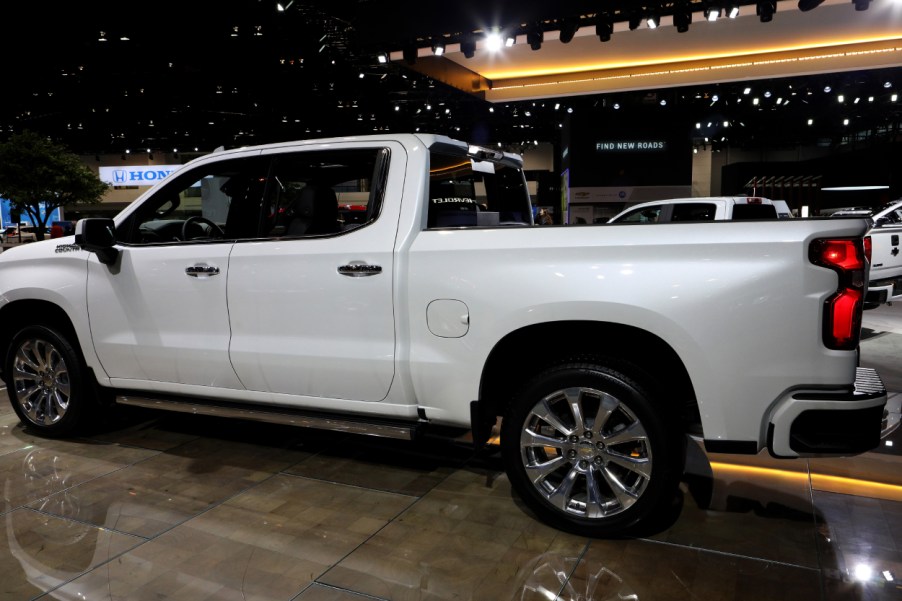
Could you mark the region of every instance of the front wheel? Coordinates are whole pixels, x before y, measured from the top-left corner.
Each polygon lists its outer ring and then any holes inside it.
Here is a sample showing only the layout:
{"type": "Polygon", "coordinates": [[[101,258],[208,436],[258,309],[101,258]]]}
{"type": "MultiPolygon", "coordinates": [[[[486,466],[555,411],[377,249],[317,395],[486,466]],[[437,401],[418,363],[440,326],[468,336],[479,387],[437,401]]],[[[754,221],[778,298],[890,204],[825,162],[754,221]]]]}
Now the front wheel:
{"type": "Polygon", "coordinates": [[[501,437],[502,454],[511,483],[523,501],[544,521],[562,530],[588,536],[615,536],[625,534],[649,521],[674,498],[685,461],[685,436],[678,420],[669,420],[666,408],[657,405],[642,386],[621,371],[593,363],[572,362],[553,367],[541,373],[523,388],[503,417],[501,437]]]}
{"type": "Polygon", "coordinates": [[[23,423],[41,433],[50,436],[62,436],[73,433],[86,418],[94,401],[86,384],[82,358],[78,351],[63,333],[54,328],[40,325],[26,327],[14,336],[5,358],[4,367],[8,388],[8,394],[14,410],[23,423]]]}

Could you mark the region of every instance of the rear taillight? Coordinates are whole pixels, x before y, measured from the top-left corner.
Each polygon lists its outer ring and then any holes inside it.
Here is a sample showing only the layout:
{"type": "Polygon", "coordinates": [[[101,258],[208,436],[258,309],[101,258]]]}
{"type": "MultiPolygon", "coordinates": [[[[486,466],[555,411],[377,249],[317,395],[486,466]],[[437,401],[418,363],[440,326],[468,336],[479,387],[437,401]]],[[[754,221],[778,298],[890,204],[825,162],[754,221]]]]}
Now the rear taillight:
{"type": "Polygon", "coordinates": [[[812,263],[832,269],[838,274],[838,290],[825,301],[824,310],[823,341],[828,348],[836,350],[853,350],[858,347],[860,336],[865,281],[866,255],[866,246],[870,244],[860,239],[821,239],[813,241],[809,249],[809,258],[812,263]]]}

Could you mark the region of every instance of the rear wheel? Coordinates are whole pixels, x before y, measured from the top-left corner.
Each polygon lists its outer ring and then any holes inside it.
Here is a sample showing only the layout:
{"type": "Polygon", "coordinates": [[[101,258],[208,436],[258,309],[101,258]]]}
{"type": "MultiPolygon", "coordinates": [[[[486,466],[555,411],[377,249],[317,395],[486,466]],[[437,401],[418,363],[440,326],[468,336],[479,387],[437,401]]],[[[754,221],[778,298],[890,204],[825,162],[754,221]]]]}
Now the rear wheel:
{"type": "Polygon", "coordinates": [[[570,362],[544,371],[523,388],[503,418],[501,443],[506,469],[513,486],[523,500],[541,519],[560,529],[591,536],[613,536],[627,533],[652,519],[659,509],[673,500],[685,460],[685,436],[677,420],[669,420],[665,408],[657,406],[642,386],[622,371],[606,367],[600,363],[570,362]]]}
{"type": "Polygon", "coordinates": [[[62,436],[73,433],[85,420],[94,402],[90,388],[86,385],[84,363],[80,354],[65,334],[53,327],[38,325],[24,328],[14,337],[6,355],[4,365],[10,401],[18,417],[28,426],[48,436],[62,436]]]}

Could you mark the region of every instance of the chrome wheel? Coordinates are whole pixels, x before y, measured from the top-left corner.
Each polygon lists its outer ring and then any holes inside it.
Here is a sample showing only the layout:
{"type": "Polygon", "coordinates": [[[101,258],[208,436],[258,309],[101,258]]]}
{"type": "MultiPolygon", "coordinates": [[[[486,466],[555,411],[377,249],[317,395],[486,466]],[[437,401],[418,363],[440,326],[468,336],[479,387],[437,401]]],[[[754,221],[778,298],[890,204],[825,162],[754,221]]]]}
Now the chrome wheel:
{"type": "Polygon", "coordinates": [[[68,368],[65,360],[57,347],[49,341],[38,338],[28,338],[21,341],[15,352],[12,363],[12,376],[16,401],[27,419],[34,424],[40,426],[52,426],[63,418],[68,410],[71,397],[71,387],[68,368]]]}
{"type": "Polygon", "coordinates": [[[645,427],[632,410],[614,396],[595,388],[574,387],[558,390],[545,396],[534,405],[524,420],[519,443],[521,460],[528,480],[549,504],[568,515],[584,518],[607,518],[628,510],[644,493],[651,479],[652,465],[651,445],[645,427]]]}

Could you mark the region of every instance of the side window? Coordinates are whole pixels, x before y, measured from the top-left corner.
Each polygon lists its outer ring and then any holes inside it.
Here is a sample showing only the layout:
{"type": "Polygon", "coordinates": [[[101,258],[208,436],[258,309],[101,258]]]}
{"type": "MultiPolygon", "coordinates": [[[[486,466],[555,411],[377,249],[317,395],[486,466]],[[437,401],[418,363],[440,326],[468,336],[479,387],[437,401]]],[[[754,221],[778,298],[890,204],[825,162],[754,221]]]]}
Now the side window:
{"type": "Polygon", "coordinates": [[[483,161],[475,164],[466,156],[432,152],[430,156],[430,173],[427,227],[431,228],[488,225],[530,225],[532,214],[528,191],[521,170],[498,163],[483,161]]]}
{"type": "Polygon", "coordinates": [[[228,240],[259,237],[261,206],[265,185],[267,160],[255,156],[243,159],[233,159],[204,165],[179,175],[159,189],[139,207],[117,231],[118,241],[129,244],[152,244],[228,240]]]}
{"type": "Polygon", "coordinates": [[[269,237],[287,237],[331,235],[366,225],[377,218],[381,207],[389,156],[388,149],[354,149],[350,150],[308,151],[280,155],[275,158],[265,201],[264,230],[269,237]]]}
{"type": "Polygon", "coordinates": [[[658,222],[663,206],[661,205],[656,205],[654,206],[649,206],[636,209],[622,216],[616,223],[654,223],[658,222]]]}
{"type": "Polygon", "coordinates": [[[716,205],[709,203],[674,203],[672,211],[671,221],[714,221],[716,213],[716,205]]]}

